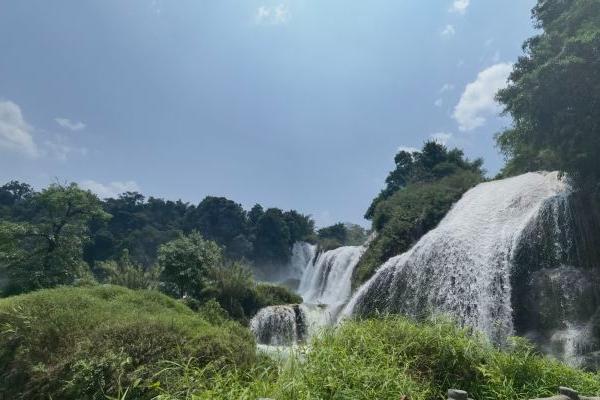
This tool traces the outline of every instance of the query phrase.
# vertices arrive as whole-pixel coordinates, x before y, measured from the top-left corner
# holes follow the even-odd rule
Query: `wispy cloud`
[[[453,84],[447,83],[440,88],[439,92],[442,94],[449,91],[452,91],[455,87]]]
[[[441,98],[439,98],[435,100],[434,105],[437,107],[441,107],[443,104],[443,99]]]
[[[456,31],[453,25],[449,24],[441,31],[441,36],[444,37],[451,37],[455,35],[456,33]]]
[[[279,25],[287,23],[291,18],[291,12],[288,5],[283,3],[272,6],[260,6],[257,10],[255,16],[255,20],[257,24],[268,25]]]
[[[68,143],[64,137],[58,135],[51,139],[45,140],[43,143],[43,147],[42,152],[46,155],[50,157],[63,162],[67,160],[71,155],[77,155],[82,157],[88,155],[88,149],[84,147],[75,146]]]
[[[438,132],[430,135],[430,139],[440,144],[445,145],[452,139],[453,135],[452,133],[442,132]]]
[[[37,157],[39,153],[38,147],[35,142],[32,134],[33,128],[25,121],[20,107],[15,102],[4,100],[0,102],[0,147],[10,151],[14,151],[30,157]]]
[[[467,9],[468,8],[470,4],[470,0],[454,0],[451,8],[450,11],[459,13],[460,14],[465,14]]]
[[[56,119],[55,117],[55,122],[60,126],[66,129],[73,131],[78,131],[82,130],[86,128],[86,124],[80,121],[71,121],[70,119],[66,118],[61,118],[57,117]]]
[[[85,180],[80,182],[79,186],[94,193],[101,198],[117,198],[121,193],[129,192],[140,191],[139,185],[134,181],[116,181],[110,182],[106,184],[101,183],[94,180]]]
[[[512,65],[508,63],[499,63],[484,70],[479,73],[476,80],[467,85],[459,101],[454,110],[453,118],[458,122],[460,131],[471,131],[485,124],[488,117],[499,112],[499,106],[495,100],[495,96],[498,91],[506,86],[508,77],[512,69]]]

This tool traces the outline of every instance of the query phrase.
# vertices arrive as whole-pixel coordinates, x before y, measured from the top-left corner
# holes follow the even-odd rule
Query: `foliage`
[[[343,246],[358,246],[363,244],[366,242],[368,235],[367,231],[359,225],[348,223],[339,223],[319,229],[317,233],[317,240],[319,251],[328,251]]]
[[[9,222],[0,222],[0,266],[9,282],[4,290],[4,294],[15,294],[42,288],[52,287],[63,284],[73,284],[76,279],[89,274],[89,268],[83,260],[83,246],[87,239],[88,223],[92,218],[105,219],[110,217],[102,210],[100,201],[91,193],[80,189],[74,184],[66,186],[54,184],[39,193],[30,194],[19,200],[27,202],[28,216],[27,221]]]
[[[160,399],[254,399],[264,397],[286,400],[331,399],[366,399],[396,400],[405,397],[417,400],[442,398],[448,388],[459,388],[468,391],[472,398],[484,400],[488,399],[509,400],[550,396],[556,394],[558,386],[566,385],[589,395],[600,394],[600,377],[596,374],[584,372],[539,355],[523,340],[516,340],[502,350],[493,347],[483,339],[445,320],[417,323],[401,317],[387,317],[380,319],[348,321],[314,339],[308,352],[294,352],[281,364],[261,360],[250,369],[222,370],[217,367],[197,368],[185,365],[174,365],[168,381],[159,377],[162,389]]]
[[[483,163],[482,159],[470,161],[464,157],[464,153],[458,149],[448,150],[445,146],[434,141],[428,141],[423,146],[422,150],[413,152],[412,153],[402,150],[394,157],[395,165],[395,169],[391,171],[386,179],[386,186],[372,202],[365,215],[365,219],[372,219],[375,213],[378,204],[391,196],[398,191],[413,183],[431,182],[461,171],[470,171],[478,174],[483,175],[483,171],[481,168]]]
[[[373,202],[367,214],[372,221],[373,230],[377,233],[359,262],[353,273],[353,287],[357,287],[371,277],[379,266],[390,258],[406,251],[426,233],[437,225],[463,193],[482,181],[484,172],[481,168],[481,160],[471,161],[464,158],[462,151],[457,149],[451,150],[435,142],[426,142],[421,152],[408,153],[402,150],[396,157],[396,169],[390,173],[386,181],[387,186]]]
[[[240,259],[248,255],[252,249],[252,245],[248,238],[248,228],[246,213],[240,204],[234,202],[223,197],[214,197],[208,196],[200,202],[198,206],[189,210],[186,216],[186,231],[197,230],[205,238],[220,244],[225,250],[225,254],[234,259]]]
[[[204,240],[198,232],[193,232],[189,235],[185,235],[160,246],[158,260],[161,271],[160,277],[165,292],[180,298],[190,296],[199,299],[203,297],[203,291],[207,288],[209,275],[214,268],[222,263],[222,252],[220,248],[215,242]]]
[[[154,375],[164,369],[166,359],[187,363],[196,368],[212,365],[221,368],[245,368],[255,363],[254,341],[248,330],[233,322],[220,322],[212,324],[182,304],[156,292],[148,291],[134,291],[114,286],[98,286],[90,288],[64,288],[44,290],[0,300],[0,391],[6,398],[17,399],[45,398],[66,399],[104,399],[108,396],[115,397],[129,390],[126,398],[151,399],[156,392]]]
[[[100,279],[104,283],[122,286],[132,289],[143,289],[156,290],[159,288],[160,270],[158,267],[153,267],[146,270],[141,266],[131,261],[128,251],[124,250],[120,258],[115,261],[112,260],[100,262],[95,269],[95,273]]]
[[[563,1],[539,0],[533,11],[533,18],[537,28],[542,29],[539,34],[527,40],[523,46],[524,54],[514,66],[507,88],[500,91],[497,97],[504,107],[504,112],[512,117],[512,127],[497,136],[498,145],[509,161],[502,173],[510,175],[538,169],[560,170],[566,172],[580,185],[586,189],[597,190],[600,182],[600,159],[596,156],[600,151],[600,116],[598,105],[600,101],[600,3],[596,0],[567,0]]]

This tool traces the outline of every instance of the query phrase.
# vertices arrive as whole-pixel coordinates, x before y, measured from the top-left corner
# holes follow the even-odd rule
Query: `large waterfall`
[[[463,323],[484,332],[494,341],[500,341],[514,332],[511,299],[511,275],[515,267],[515,252],[531,226],[535,224],[543,211],[556,208],[556,204],[564,203],[569,188],[558,178],[557,173],[529,173],[517,177],[481,184],[467,192],[435,229],[426,234],[411,250],[387,261],[368,282],[359,289],[345,310],[344,314],[368,314],[374,311],[405,314],[418,317],[434,312],[451,314]]]

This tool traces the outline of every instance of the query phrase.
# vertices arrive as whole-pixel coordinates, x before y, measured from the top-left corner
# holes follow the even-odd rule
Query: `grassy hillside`
[[[0,392],[12,399],[106,399],[105,395],[118,396],[128,387],[128,398],[148,398],[156,391],[145,388],[154,382],[153,375],[165,367],[164,360],[191,361],[190,365],[200,368],[210,363],[220,367],[252,365],[255,361],[255,345],[251,334],[239,324],[219,318],[217,313],[204,310],[204,316],[191,310],[184,305],[160,293],[149,291],[135,291],[115,286],[97,286],[88,288],[61,288],[44,290],[0,300]]]

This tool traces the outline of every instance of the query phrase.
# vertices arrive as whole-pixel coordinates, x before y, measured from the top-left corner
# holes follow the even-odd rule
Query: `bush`
[[[261,283],[256,286],[256,291],[260,308],[272,305],[299,304],[303,302],[303,298],[284,287],[265,283]]]
[[[217,321],[212,324],[179,302],[159,293],[150,291],[136,291],[114,286],[97,286],[89,288],[61,288],[44,290],[0,300],[0,392],[12,399],[48,398],[65,399],[105,399],[107,395],[118,396],[128,386],[130,398],[151,398],[155,393],[152,376],[164,368],[164,360],[190,360],[189,364],[199,368],[209,364],[225,368],[246,368],[255,362],[254,340],[248,330],[233,322]]]

